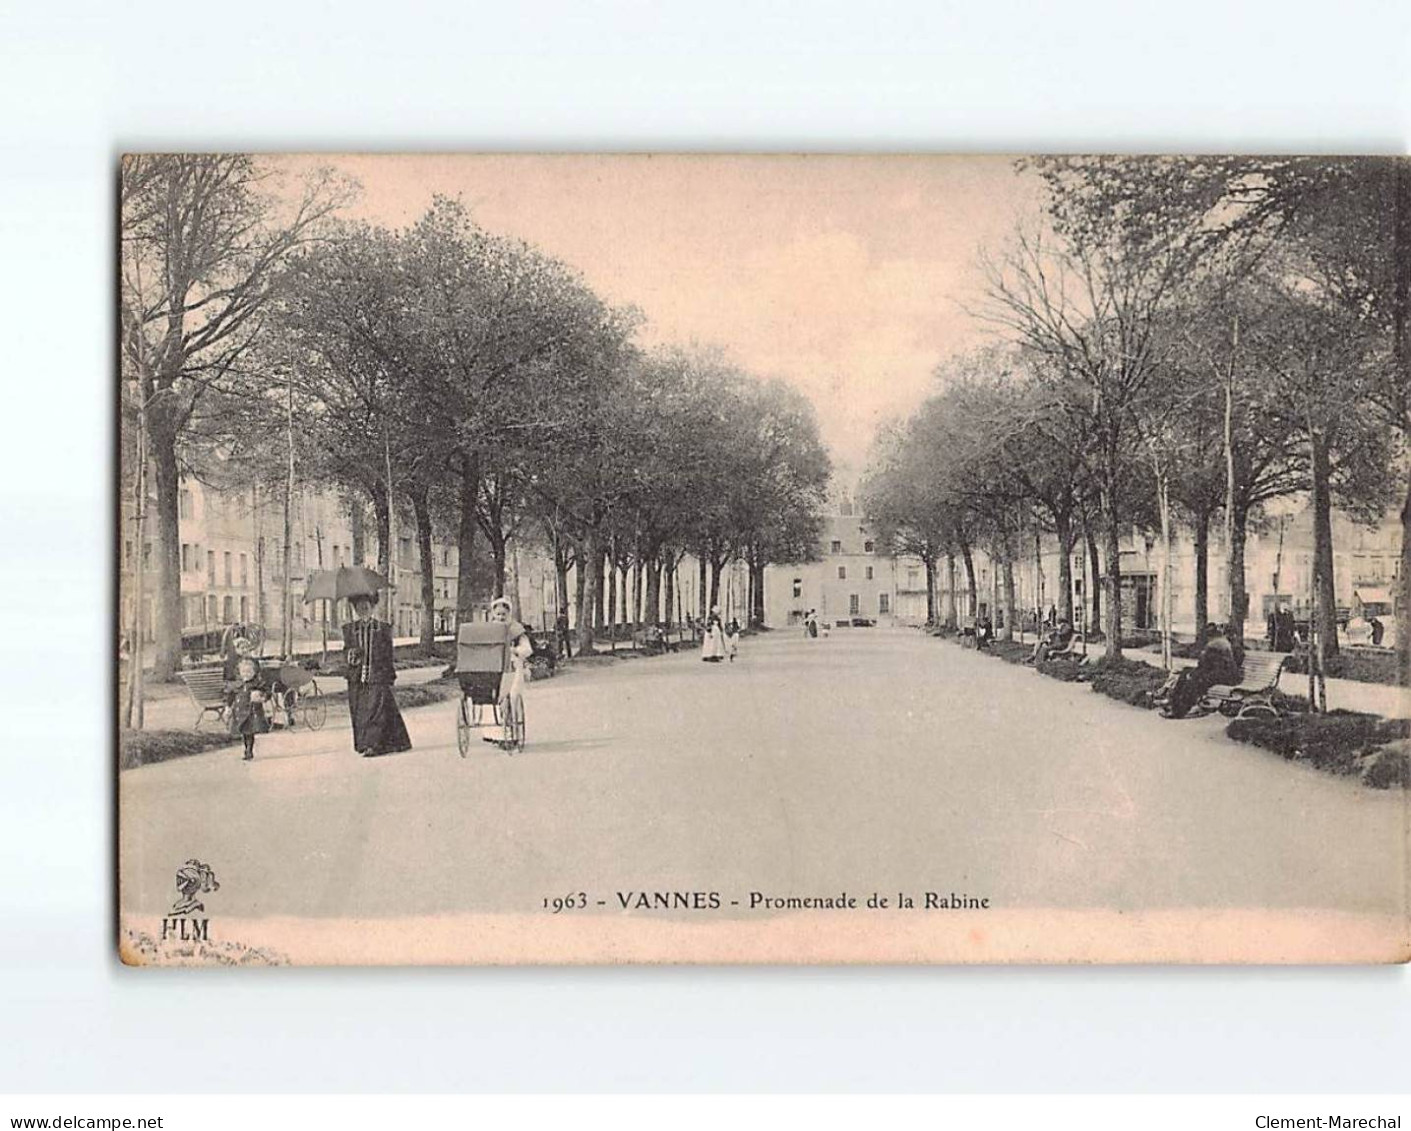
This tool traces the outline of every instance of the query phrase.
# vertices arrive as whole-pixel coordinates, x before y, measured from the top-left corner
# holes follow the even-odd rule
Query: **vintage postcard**
[[[120,161],[115,501],[118,950],[127,964],[906,963],[1392,963],[1408,959],[1408,429],[1411,422],[1411,163],[1392,158],[789,156],[271,155],[133,154]]]

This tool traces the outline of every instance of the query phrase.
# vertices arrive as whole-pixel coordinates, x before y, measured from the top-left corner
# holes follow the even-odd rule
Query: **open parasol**
[[[344,567],[312,573],[306,586],[303,600],[306,604],[318,600],[335,600],[363,596],[377,596],[380,591],[389,588],[388,582],[379,573],[364,567]]]

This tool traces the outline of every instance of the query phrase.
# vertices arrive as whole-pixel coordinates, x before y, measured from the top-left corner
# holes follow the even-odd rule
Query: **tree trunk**
[[[709,609],[714,609],[720,605],[720,584],[723,567],[723,561],[712,558],[710,563],[710,591]]]
[[[507,541],[502,534],[497,534],[489,538],[493,565],[493,598],[499,598],[505,595],[506,570],[508,557],[507,552]]]
[[[1242,660],[1245,646],[1244,629],[1247,621],[1248,605],[1245,558],[1249,504],[1237,494],[1228,524],[1229,542],[1227,549],[1227,593],[1230,612],[1226,629],[1228,640],[1238,660]]]
[[[474,613],[473,570],[474,541],[477,530],[477,501],[480,483],[480,462],[478,456],[466,454],[462,457],[458,504],[459,509],[457,536],[458,558],[456,604],[458,624],[471,622]]]
[[[752,587],[752,601],[750,619],[751,623],[757,627],[763,626],[765,622],[765,575],[766,565],[762,559],[753,567],[754,575]]]
[[[596,532],[590,529],[584,538],[580,549],[578,565],[579,603],[578,645],[580,656],[591,656],[593,652],[593,636],[597,610],[601,607],[602,554],[598,550]],[[584,562],[591,564],[585,568]]]
[[[660,605],[661,563],[659,556],[654,554],[648,562],[645,589],[645,606],[641,611],[641,623],[655,625],[660,623],[659,609]]]
[[[671,626],[675,619],[673,615],[676,597],[676,565],[673,551],[668,551],[666,561],[664,565],[664,602],[664,615],[666,626]]]
[[[1100,629],[1102,624],[1102,588],[1100,584],[1101,572],[1101,562],[1097,543],[1090,524],[1085,518],[1084,523],[1084,533],[1088,553],[1090,572],[1089,582],[1091,615],[1088,626],[1089,633],[1096,629]]]
[[[607,558],[605,577],[607,587],[606,604],[606,625],[611,641],[615,644],[617,634],[618,612],[618,574],[617,563],[611,554]]]
[[[429,488],[424,484],[415,484],[409,489],[416,523],[418,549],[420,560],[420,592],[422,611],[422,619],[419,646],[428,656],[434,651],[436,623],[435,565],[432,544],[432,527],[429,502]]]
[[[1162,547],[1160,587],[1161,614],[1160,619],[1163,667],[1168,671],[1172,670],[1172,648],[1171,631],[1172,607],[1171,594],[1172,572],[1171,566],[1172,548],[1169,483],[1164,472],[1158,474],[1158,505],[1160,514]]]
[[[701,551],[698,561],[698,590],[697,594],[698,612],[698,618],[704,622],[708,608],[708,570],[705,551]]]
[[[574,577],[575,581],[575,596],[572,627],[580,632],[585,624],[591,626],[590,604],[585,603],[585,596],[589,571],[583,564],[586,560],[586,543],[575,543]]]
[[[967,597],[967,607],[964,616],[973,621],[978,612],[978,591],[972,550],[968,542],[961,542],[962,559],[966,570],[968,586]]]
[[[991,626],[992,634],[1002,616],[1000,592],[1002,570],[1000,561],[997,555],[991,550],[988,555],[990,560],[990,588],[988,604],[989,609],[988,616]]]
[[[954,630],[957,626],[957,613],[955,587],[956,579],[955,556],[953,551],[947,550],[946,557],[947,580],[945,617],[944,621],[945,627]]]
[[[555,536],[553,550],[555,578],[555,611],[567,613],[569,607],[568,600],[568,570],[567,557],[564,551],[561,538]]]
[[[364,565],[366,561],[366,529],[364,504],[360,493],[350,491],[346,498],[352,544],[350,548],[351,560],[342,564],[348,565]]]
[[[1035,576],[1033,608],[1036,620],[1036,628],[1042,624],[1045,592],[1045,580],[1042,558],[1042,534],[1036,521],[1034,531],[1034,550]]]
[[[592,613],[592,623],[595,630],[602,631],[606,626],[604,611],[605,605],[606,557],[605,553],[598,551],[596,537],[592,542],[594,549],[592,570],[593,576],[591,609]]]
[[[1121,634],[1122,625],[1120,553],[1120,513],[1115,486],[1109,482],[1102,492],[1103,525],[1106,544],[1106,574],[1104,582],[1106,607],[1103,628],[1106,637],[1105,656],[1109,659],[1120,659],[1122,654]]]
[[[1333,657],[1339,654],[1331,516],[1331,494],[1329,458],[1326,442],[1319,430],[1313,429],[1310,438],[1312,472],[1314,520],[1314,562],[1318,583],[1317,614],[1319,618],[1319,630],[1324,658]]]
[[[390,514],[385,486],[380,483],[371,493],[375,513],[376,533],[378,544],[378,564],[377,571],[382,577],[390,580],[391,556],[392,549],[390,545]],[[389,607],[382,612],[390,620],[394,611]]]
[[[1208,575],[1210,512],[1203,510],[1195,515],[1194,531],[1195,579],[1194,606],[1195,628],[1195,640],[1197,648],[1203,648],[1207,641],[1208,607]]]
[[[936,564],[934,556],[927,555],[922,558],[926,579],[926,600],[927,604],[926,623],[927,627],[934,627],[936,623],[937,612],[936,605]]]
[[[1002,564],[1002,591],[1004,626],[1002,639],[1006,641],[1012,641],[1014,637],[1015,591],[1015,581],[1012,554],[1005,553]]]
[[[1245,527],[1249,506],[1237,498],[1237,482],[1233,435],[1234,395],[1235,370],[1239,339],[1239,319],[1237,313],[1232,320],[1232,347],[1230,363],[1224,386],[1224,405],[1222,442],[1226,474],[1225,501],[1225,526],[1227,571],[1226,588],[1228,607],[1227,637],[1237,661],[1243,662],[1243,629],[1247,614],[1244,569]]]
[[[518,544],[510,548],[510,562],[512,583],[510,591],[514,619],[523,623],[524,617],[522,605],[521,580],[519,561]]]
[[[153,680],[158,683],[172,679],[180,664],[181,627],[180,601],[179,473],[175,450],[175,436],[163,425],[153,428],[151,422],[161,422],[161,412],[149,412],[148,438],[156,495],[153,563],[154,567],[154,617]],[[138,621],[145,632],[145,610],[138,609]],[[134,551],[140,556],[145,548],[139,545]]]
[[[293,441],[292,402],[292,383],[288,392],[286,405],[287,417],[287,474],[284,498],[282,540],[283,545],[281,587],[281,657],[287,661],[292,657],[294,646],[292,576],[293,562],[293,498],[295,486],[295,465]]]
[[[1060,618],[1072,625],[1076,623],[1073,606],[1073,586],[1071,557],[1076,538],[1071,515],[1066,514],[1056,516],[1055,525],[1060,555],[1058,577],[1059,599],[1056,604]]]

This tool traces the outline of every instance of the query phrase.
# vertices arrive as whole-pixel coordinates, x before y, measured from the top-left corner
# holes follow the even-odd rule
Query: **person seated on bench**
[[[986,649],[993,640],[994,634],[992,622],[987,616],[978,620],[975,631],[976,649]]]
[[[1056,652],[1067,652],[1074,636],[1073,627],[1067,619],[1063,619],[1036,644],[1029,661],[1036,664],[1043,662]]]
[[[1160,713],[1167,718],[1183,718],[1204,696],[1211,687],[1220,684],[1238,684],[1242,677],[1241,669],[1235,659],[1233,649],[1221,626],[1210,624],[1207,628],[1207,642],[1201,653],[1196,667],[1180,672],[1169,685],[1169,691],[1163,688],[1167,703]]]

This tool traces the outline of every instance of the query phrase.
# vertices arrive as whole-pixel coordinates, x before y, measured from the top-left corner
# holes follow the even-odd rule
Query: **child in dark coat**
[[[244,745],[243,761],[253,760],[255,736],[271,729],[263,707],[269,691],[254,660],[247,657],[239,660],[237,667],[237,679],[233,685],[228,717],[229,730],[232,735],[241,735]]]

